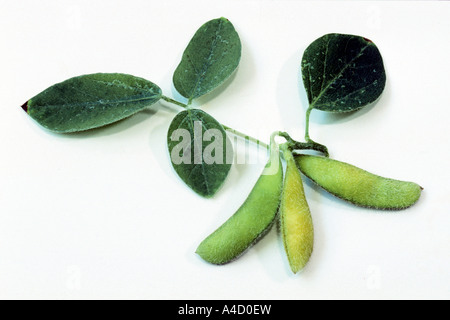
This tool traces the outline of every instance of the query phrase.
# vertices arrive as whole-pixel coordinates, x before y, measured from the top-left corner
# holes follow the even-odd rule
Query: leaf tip
[[[26,101],[21,107],[24,111],[28,113],[28,102],[30,101]]]

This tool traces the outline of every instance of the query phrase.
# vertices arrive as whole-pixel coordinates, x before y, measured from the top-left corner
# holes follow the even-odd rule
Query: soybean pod
[[[279,149],[272,136],[271,145],[270,158],[261,175],[245,201],[237,211],[221,226],[198,245],[196,252],[201,258],[210,263],[219,265],[227,263],[235,259],[241,255],[252,245],[269,231],[275,220],[279,206],[283,180],[283,172],[280,159]]]
[[[391,210],[398,210],[408,208],[418,201],[422,189],[417,183],[391,179],[376,175],[354,166],[347,163],[323,157],[308,155],[297,155],[295,159],[298,167],[304,174],[321,187],[330,193],[340,198],[359,206],[378,209]]]
[[[286,171],[280,207],[280,228],[284,246],[291,270],[294,274],[303,269],[309,260],[313,250],[314,232],[313,223],[308,204],[305,195],[301,175],[290,150],[283,145],[283,154],[286,161]]]

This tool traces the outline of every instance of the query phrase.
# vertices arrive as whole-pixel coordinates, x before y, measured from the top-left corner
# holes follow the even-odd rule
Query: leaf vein
[[[322,96],[333,84],[338,78],[342,76],[342,75],[350,66],[354,61],[358,59],[362,56],[364,51],[368,48],[369,44],[366,45],[366,46],[361,49],[360,53],[350,60],[342,69],[337,75],[330,80],[325,88],[321,91],[319,95],[314,98],[311,104],[312,107],[319,101]]]

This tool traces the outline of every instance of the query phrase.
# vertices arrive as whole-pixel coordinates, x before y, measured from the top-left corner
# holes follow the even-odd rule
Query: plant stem
[[[309,132],[309,120],[311,111],[315,108],[313,106],[309,106],[309,107],[306,112],[305,129],[305,140],[308,142],[313,140],[310,139]]]
[[[280,145],[280,150],[283,157],[286,161],[293,159],[292,151],[289,148],[289,142],[287,142]]]
[[[269,150],[269,145],[257,139],[243,133],[228,126],[222,124],[223,128],[227,131],[233,134],[246,140],[247,141],[249,141],[261,146]]]
[[[243,133],[228,126],[222,124],[223,128],[229,132],[235,135],[243,138],[248,141],[252,142],[263,147],[267,149],[269,149],[269,145],[257,139]],[[170,98],[166,96],[162,95],[162,99],[168,102],[182,107],[186,109],[189,105],[192,101],[190,100],[187,105],[176,100]]]
[[[329,155],[327,147],[321,144],[315,142],[310,139],[306,142],[299,142],[291,138],[288,133],[284,132],[280,132],[278,136],[284,137],[287,141],[289,148],[291,151],[302,150],[312,150],[320,152],[326,156],[327,158]]]
[[[166,101],[173,104],[180,106],[184,108],[188,108],[186,107],[189,106],[176,100],[170,98],[166,96],[162,95],[162,97],[161,98]]]
[[[322,153],[328,157],[328,151],[326,146],[317,143],[310,139],[309,134],[309,117],[313,107],[310,106],[306,113],[306,118],[305,143],[296,141],[291,138],[286,132],[281,132],[277,131],[272,135],[271,140],[272,141],[275,135],[283,137],[287,140],[289,147],[290,151],[301,150],[314,150]],[[261,146],[270,151],[270,146],[267,144],[257,139],[230,127],[222,124],[223,128],[230,133],[242,138],[247,141],[254,143],[258,146]],[[179,106],[185,109],[189,108],[190,100],[187,105],[178,101],[163,95],[162,99],[168,102]]]

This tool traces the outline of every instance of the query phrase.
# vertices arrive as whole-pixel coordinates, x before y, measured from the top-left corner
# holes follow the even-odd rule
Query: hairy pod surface
[[[371,173],[347,163],[323,157],[308,155],[297,155],[295,159],[298,167],[303,173],[317,184],[330,193],[336,196],[359,206],[378,209],[391,210],[398,210],[407,208],[417,202],[421,194],[422,188],[416,183],[385,178]]]
[[[299,272],[308,262],[313,250],[314,234],[313,222],[308,204],[304,192],[303,184],[300,172],[297,167],[291,152],[287,150],[284,153],[287,164],[283,189],[280,207],[280,227],[284,246],[290,267],[293,273]]]
[[[278,211],[282,189],[283,179],[283,173],[278,148],[272,150],[271,157],[264,170],[249,195],[245,201],[232,217],[231,217],[221,226],[198,245],[196,252],[201,258],[210,263],[215,264],[225,264],[237,258],[248,248],[269,231],[272,226]]]

